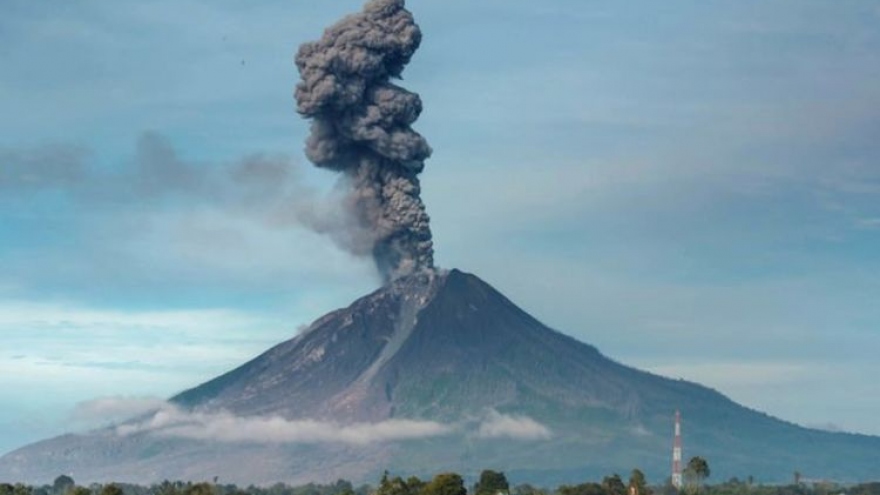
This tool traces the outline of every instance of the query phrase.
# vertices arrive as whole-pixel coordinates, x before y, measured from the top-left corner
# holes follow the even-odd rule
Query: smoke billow
[[[28,191],[53,188],[64,189],[78,185],[83,182],[87,175],[85,165],[88,154],[87,150],[79,147],[67,145],[49,145],[32,149],[22,150],[0,148],[0,191],[8,190],[15,191]]]
[[[345,207],[354,224],[348,235],[347,249],[357,254],[371,254],[386,281],[433,268],[433,247],[428,215],[420,196],[419,174],[432,151],[424,138],[410,127],[423,110],[419,96],[390,82],[392,78],[399,79],[404,68],[420,44],[422,33],[402,0],[370,0],[360,13],[349,16],[326,30],[320,40],[303,44],[297,53],[296,62],[301,78],[295,92],[298,113],[312,119],[311,134],[306,143],[306,154],[315,165],[343,173],[350,190],[345,201]]]

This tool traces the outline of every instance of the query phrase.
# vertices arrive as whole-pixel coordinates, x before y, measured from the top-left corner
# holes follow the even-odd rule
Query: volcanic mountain
[[[876,477],[880,470],[880,438],[806,429],[743,407],[709,388],[640,371],[608,359],[595,348],[544,326],[476,276],[454,270],[404,277],[316,321],[293,339],[278,345],[240,367],[170,399],[174,407],[88,434],[63,436],[26,447],[0,458],[0,480],[48,482],[60,473],[74,473],[78,481],[158,481],[164,479],[209,479],[217,475],[226,482],[251,483],[330,481],[340,477],[374,483],[382,470],[424,476],[448,469],[471,476],[485,468],[504,470],[513,481],[549,484],[583,481],[640,467],[653,482],[662,482],[669,474],[674,412],[682,411],[686,458],[697,454],[709,460],[713,479],[753,476],[762,481],[785,481],[794,470],[810,477],[856,481]]]

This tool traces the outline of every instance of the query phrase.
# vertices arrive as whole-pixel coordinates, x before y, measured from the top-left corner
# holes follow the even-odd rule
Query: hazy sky
[[[476,273],[550,326],[595,345],[617,361],[706,384],[753,408],[802,424],[880,435],[880,302],[880,10],[872,0],[627,1],[409,0],[408,6],[425,32],[423,45],[404,74],[404,86],[421,94],[426,109],[416,127],[435,148],[422,179],[439,264]],[[294,210],[326,207],[336,177],[309,165],[301,153],[308,126],[293,110],[294,50],[343,14],[361,8],[360,0],[330,2],[194,0],[41,2],[6,0],[0,18],[0,386],[0,452],[86,424],[76,404],[100,397],[166,397],[233,367],[380,284],[370,261],[340,253],[330,240],[298,226]]]

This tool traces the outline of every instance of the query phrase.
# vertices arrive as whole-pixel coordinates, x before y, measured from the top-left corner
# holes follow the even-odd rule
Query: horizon
[[[603,5],[566,0],[550,6],[524,2],[409,1],[425,39],[403,74],[405,87],[421,95],[425,111],[414,126],[435,150],[420,178],[439,266],[474,272],[542,322],[629,366],[703,384],[750,408],[808,427],[880,436],[877,387],[880,314],[877,249],[880,244],[880,146],[875,139],[880,121],[879,9],[867,0],[832,6],[818,1],[672,3]],[[302,151],[309,124],[294,111],[295,50],[342,16],[361,9],[361,0],[316,6],[272,1],[245,8],[226,2],[83,3],[59,9],[13,0],[0,22],[6,65],[0,86],[0,386],[16,395],[0,415],[0,455],[37,440],[106,423],[110,415],[90,409],[98,400],[166,398],[229,370],[382,284],[371,260],[345,254],[329,238],[306,229],[293,212],[332,210],[337,176],[309,165]]]

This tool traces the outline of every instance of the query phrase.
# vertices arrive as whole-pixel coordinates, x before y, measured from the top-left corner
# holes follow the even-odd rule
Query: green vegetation
[[[19,483],[13,484],[0,482],[0,495],[468,495],[628,495],[685,495],[695,493],[708,495],[880,495],[880,481],[845,485],[827,481],[808,480],[796,471],[794,475],[794,483],[787,485],[756,485],[750,475],[744,482],[736,478],[714,485],[703,484],[710,474],[708,462],[700,457],[694,457],[688,463],[684,472],[687,482],[681,493],[677,492],[668,479],[661,485],[650,486],[641,470],[633,469],[626,484],[617,472],[604,477],[601,482],[589,481],[574,485],[562,485],[552,490],[527,484],[511,486],[503,472],[489,470],[482,471],[472,490],[468,490],[463,477],[456,473],[441,473],[426,481],[412,475],[405,479],[399,476],[391,477],[386,470],[376,488],[366,484],[355,488],[349,481],[342,480],[329,484],[310,484],[299,486],[291,486],[280,483],[266,487],[249,486],[239,487],[233,484],[220,484],[216,478],[211,482],[197,482],[166,481],[148,486],[117,483],[80,486],[68,475],[59,476],[52,485],[32,486]]]
[[[75,483],[73,479],[69,476],[65,475],[59,475],[54,481],[52,489],[52,495],[65,495],[75,487]]]
[[[385,471],[380,481],[379,486],[375,492],[375,495],[419,495],[426,484],[416,477],[410,477],[407,481],[399,477],[389,478],[389,473]]]
[[[630,495],[652,495],[652,491],[648,488],[646,478],[643,472],[640,469],[636,468],[631,471],[628,486]]]
[[[603,492],[607,495],[627,495],[627,488],[619,475],[615,473],[615,474],[605,477],[602,482],[602,486]]]
[[[702,487],[704,482],[710,475],[710,469],[707,461],[703,457],[695,456],[688,461],[687,465],[682,474],[685,482],[685,492],[692,494],[698,493]]]
[[[429,482],[424,486],[420,493],[422,495],[467,495],[467,489],[465,488],[463,478],[459,475],[455,473],[442,473],[437,475]]]
[[[500,493],[505,494],[509,494],[509,484],[504,473],[491,470],[483,470],[479,480],[475,486],[474,491],[474,495],[497,495]]]

